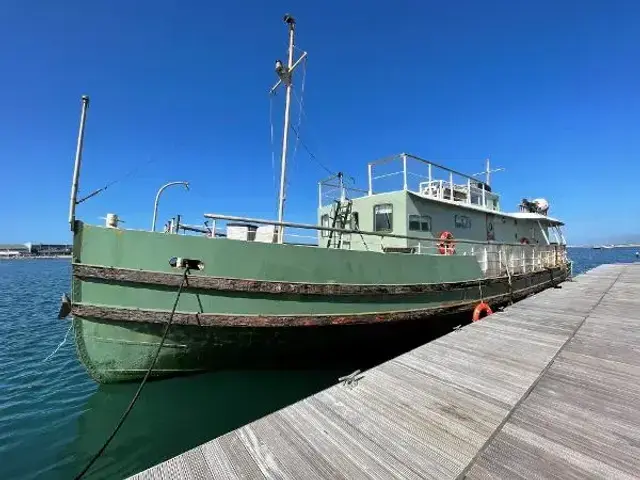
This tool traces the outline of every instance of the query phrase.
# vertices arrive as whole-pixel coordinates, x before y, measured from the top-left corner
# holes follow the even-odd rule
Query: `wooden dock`
[[[364,377],[352,385],[339,384],[136,475],[135,479],[254,478],[312,479],[317,478],[518,478],[551,477],[578,478],[640,478],[640,264],[600,266],[557,289],[549,289],[476,323],[449,334],[363,373]]]

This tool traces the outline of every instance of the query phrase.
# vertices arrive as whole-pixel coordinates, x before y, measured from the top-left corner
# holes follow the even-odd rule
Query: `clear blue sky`
[[[522,197],[548,197],[553,215],[565,219],[570,242],[596,241],[610,235],[640,234],[640,62],[640,1],[534,2],[492,1],[297,2],[125,1],[34,1],[6,0],[0,16],[0,242],[69,241],[67,211],[81,94],[91,95],[81,187],[83,195],[140,166],[140,170],[79,207],[79,218],[96,223],[108,212],[117,212],[132,228],[149,228],[155,189],[168,180],[189,180],[192,191],[168,190],[159,208],[162,221],[179,212],[194,224],[207,212],[275,217],[275,193],[269,130],[269,101],[266,92],[274,82],[273,60],[285,57],[287,33],[281,16],[290,10],[298,20],[297,46],[309,51],[301,135],[308,148],[329,168],[349,172],[361,186],[366,184],[366,161],[403,150],[447,162],[450,166],[471,173],[482,170],[486,155],[508,171],[494,175],[494,188],[503,193],[502,209],[513,210]],[[291,166],[287,219],[314,222],[317,197],[316,181],[326,174],[300,146]],[[276,127],[281,123],[282,95],[274,103]]]

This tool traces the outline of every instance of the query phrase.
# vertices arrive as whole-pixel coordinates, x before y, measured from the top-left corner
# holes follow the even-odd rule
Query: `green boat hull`
[[[459,255],[412,255],[397,253],[362,252],[176,235],[95,227],[76,222],[74,235],[72,311],[78,355],[92,377],[102,384],[143,378],[159,345],[182,278],[182,270],[170,265],[171,258],[191,259],[203,268],[190,270],[187,285],[180,295],[172,325],[152,371],[155,378],[217,369],[270,367],[275,365],[304,366],[311,360],[325,362],[355,347],[382,351],[390,335],[410,336],[416,331],[425,331],[441,316],[466,313],[466,318],[482,298],[494,307],[561,283],[569,274],[566,265],[540,271],[485,281],[476,257]]]

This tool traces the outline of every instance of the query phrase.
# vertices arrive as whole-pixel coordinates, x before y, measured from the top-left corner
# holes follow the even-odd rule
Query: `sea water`
[[[0,260],[0,479],[73,478],[102,445],[135,393],[138,383],[98,385],[89,378],[76,356],[68,320],[57,320],[61,294],[69,291],[71,270],[69,260]],[[370,360],[362,359],[361,364],[350,359],[329,369],[219,372],[157,381],[148,383],[129,417],[112,443],[91,470],[87,478],[122,478],[140,471],[336,383],[338,378],[353,371],[354,365],[368,367]],[[635,249],[612,249],[608,250],[570,249],[575,275],[603,263],[636,262]],[[68,333],[66,342],[50,357]],[[446,332],[434,332],[434,337]]]

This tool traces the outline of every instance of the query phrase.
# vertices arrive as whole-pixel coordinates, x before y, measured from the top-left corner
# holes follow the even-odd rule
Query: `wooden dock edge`
[[[564,476],[571,477],[640,478],[640,320],[640,263],[600,266],[555,289],[549,289],[515,304],[503,311],[424,345],[369,370],[356,384],[339,384],[195,448],[131,477],[135,479],[251,478],[521,478]]]

